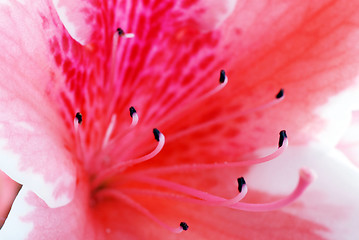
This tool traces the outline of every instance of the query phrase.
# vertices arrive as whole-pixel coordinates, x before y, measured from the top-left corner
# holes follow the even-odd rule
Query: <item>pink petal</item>
[[[351,123],[347,130],[340,141],[337,146],[348,158],[355,166],[359,167],[359,153],[358,149],[359,139],[359,111],[354,111],[352,115]]]
[[[65,24],[70,34],[82,44],[92,43],[102,33],[98,31],[100,29],[115,30],[117,25],[125,29],[130,29],[132,28],[136,18],[145,13],[152,15],[154,10],[165,11],[175,12],[179,18],[183,17],[182,21],[188,21],[189,18],[201,31],[208,31],[218,27],[233,11],[237,1],[233,0],[218,1],[216,0],[201,0],[176,2],[164,2],[152,0],[148,0],[140,2],[126,1],[115,1],[111,2],[76,0],[55,0],[55,5],[61,18]],[[120,11],[116,9],[116,5],[121,7]],[[110,21],[103,21],[107,16]]]
[[[88,215],[89,211],[88,210],[89,206],[87,200],[88,200],[87,196],[82,196],[76,195],[75,200],[65,206],[57,208],[49,208],[44,201],[40,199],[37,195],[25,188],[23,188],[20,192],[14,203],[9,216],[0,232],[0,238],[3,239],[82,239],[104,239],[95,235],[96,226],[92,224],[92,216]]]
[[[150,128],[157,127],[167,135],[172,137],[166,148],[166,157],[175,161],[204,153],[203,158],[208,159],[226,156],[230,160],[259,146],[276,143],[277,133],[282,129],[287,129],[293,141],[302,142],[318,137],[311,133],[325,131],[328,121],[317,113],[317,108],[327,103],[329,97],[354,84],[358,62],[357,46],[353,44],[357,31],[354,23],[359,21],[356,9],[359,3],[351,2],[352,6],[348,8],[346,3],[340,1],[313,3],[294,2],[284,3],[279,1],[265,4],[252,3],[238,4],[232,15],[213,31],[203,33],[195,23],[193,12],[180,10],[172,2],[152,2],[146,10],[122,1],[116,9],[105,4],[100,8],[100,3],[92,3],[91,8],[81,4],[68,4],[73,19],[78,14],[89,16],[76,19],[80,21],[86,20],[89,31],[93,33],[87,46],[90,50],[85,55],[79,54],[75,60],[66,60],[60,63],[67,78],[67,85],[63,92],[71,96],[61,100],[68,105],[66,115],[71,117],[76,108],[81,110],[88,122],[86,139],[96,146],[113,114],[124,116],[124,110],[133,105],[140,111],[142,123]],[[227,115],[244,112],[271,100],[280,88],[284,88],[287,96],[284,103],[269,110],[246,114],[241,117],[226,119]],[[190,104],[218,85],[218,73],[221,68],[227,69],[230,83],[221,93],[198,104]],[[126,31],[134,33],[136,37],[119,42],[116,58],[111,58],[112,37],[117,27],[122,27]],[[200,127],[197,131],[179,139],[174,137],[193,127]],[[116,60],[119,66],[112,83],[107,73],[111,71]],[[200,128],[201,124],[213,119],[220,120],[215,124]],[[84,73],[77,64],[84,57],[89,59],[80,66],[86,68]],[[221,15],[223,19],[230,13],[231,6]],[[92,131],[92,126],[101,126],[99,133]],[[179,156],[177,145],[192,152],[182,151]],[[208,151],[205,146],[216,147],[216,152]],[[124,122],[128,119],[120,117],[119,122]],[[121,126],[116,132],[125,131]],[[61,2],[63,7],[67,6],[66,2]],[[111,89],[111,94],[103,93]],[[182,111],[184,105],[190,106]],[[278,24],[278,19],[285,19]],[[84,24],[77,23],[84,29]]]
[[[0,72],[1,78],[0,97],[1,95],[0,118],[1,133],[0,140],[1,157],[0,166],[3,171],[16,181],[25,184],[48,203],[52,207],[66,204],[72,197],[75,185],[75,172],[71,157],[65,145],[65,140],[69,138],[68,132],[56,105],[58,88],[62,86],[64,79],[56,66],[49,42],[63,37],[64,30],[50,3],[26,1],[24,5],[13,0],[10,6],[0,5],[0,26],[2,38],[0,45],[2,50]]]
[[[162,65],[172,67],[173,74],[168,81],[179,80],[185,74],[178,69],[187,69],[193,75],[192,88],[183,84],[176,88],[177,93],[170,93],[171,86],[164,85],[159,95],[143,107],[144,103],[134,103],[143,109],[151,106],[153,114],[150,123],[155,124],[167,115],[173,116],[162,126],[158,126],[168,138],[167,144],[162,155],[164,161],[158,161],[159,164],[185,161],[201,155],[200,161],[218,161],[231,160],[244,153],[262,146],[275,144],[278,132],[282,129],[286,129],[292,142],[301,143],[326,137],[318,134],[326,131],[331,121],[319,113],[318,108],[328,103],[330,97],[356,84],[355,79],[358,73],[358,47],[357,43],[359,15],[357,10],[359,6],[359,1],[350,1],[351,7],[344,1],[296,2],[273,1],[261,4],[252,2],[237,6],[233,14],[221,27],[215,53],[208,53],[214,58],[206,61],[204,56],[193,53],[192,58],[204,60],[200,64],[196,61],[188,63],[176,62],[179,66],[167,64]],[[214,82],[220,68],[228,69],[229,84],[219,94],[176,115],[172,114],[186,102],[195,101],[195,92],[210,81]],[[286,97],[282,103],[270,109],[228,120],[226,116],[236,113],[244,112],[272,100],[280,88],[284,88]],[[214,119],[219,119],[218,123],[203,127],[193,133],[169,140],[183,131],[200,125]],[[170,107],[168,102],[176,102]],[[151,82],[151,76],[145,79]],[[224,57],[228,62],[221,62]],[[204,46],[201,51],[207,51]],[[151,69],[154,76],[155,69]]]
[[[138,224],[124,224],[118,225],[122,231],[117,232],[123,232],[138,239],[142,239],[153,235],[160,239],[264,239],[322,239],[316,231],[321,230],[326,231],[326,227],[310,219],[304,219],[299,216],[281,211],[277,211],[262,213],[251,213],[233,210],[219,207],[212,208],[205,206],[190,204],[184,202],[158,198],[154,196],[141,196],[134,198],[146,207],[162,220],[174,227],[178,225],[179,221],[186,221],[190,226],[188,231],[184,232],[179,236],[174,235],[166,230],[142,216],[137,216],[135,212],[131,214]],[[188,185],[195,185],[196,187],[228,197],[235,192],[236,186],[231,186],[231,181],[225,181],[231,177],[232,182],[235,182],[236,177],[240,176],[241,170],[227,172],[219,171],[215,174],[208,173],[208,182],[205,175],[196,173],[196,177],[188,177],[181,180]],[[251,197],[246,201],[253,202],[265,202],[273,200],[279,197],[251,190]],[[106,221],[111,222],[115,221],[116,212],[112,218],[107,218]],[[138,228],[144,229],[138,232]],[[200,180],[206,179],[200,183]],[[126,212],[131,210],[125,209]]]
[[[159,239],[207,239],[264,239],[269,236],[273,239],[320,239],[315,231],[325,228],[309,220],[305,220],[291,214],[283,212],[255,213],[249,213],[220,208],[209,209],[206,207],[162,199],[158,199],[152,196],[135,199],[143,204],[164,221],[175,227],[179,224],[179,220],[186,220],[190,225],[190,230],[179,235],[175,235],[162,228],[122,202],[107,200],[103,203],[95,207],[89,203],[86,186],[80,185],[73,202],[58,208],[50,208],[39,198],[33,193],[23,188],[20,193],[4,226],[0,232],[0,238],[5,239],[83,239],[117,239],[121,238],[132,239],[145,239],[149,237]],[[257,198],[263,196],[263,194],[256,194]]]
[[[341,238],[355,239],[359,232],[356,226],[359,220],[359,208],[357,203],[359,199],[358,185],[359,179],[359,173],[358,169],[351,165],[343,154],[334,148],[329,148],[326,146],[317,145],[303,146],[293,146],[275,161],[268,164],[259,165],[251,168],[248,174],[244,175],[247,179],[249,189],[254,189],[272,194],[284,194],[291,190],[296,183],[296,176],[300,168],[304,166],[313,169],[317,173],[318,177],[298,201],[289,206],[282,209],[284,213],[292,214],[298,218],[306,219],[321,227],[314,231],[320,236],[325,239],[343,239]]]
[[[255,3],[246,4],[241,8],[248,10],[227,21],[239,20],[241,33],[240,44],[238,51],[238,67],[234,72],[234,76],[239,78],[230,89],[233,94],[245,96],[248,91],[258,96],[258,100],[268,95],[268,91],[274,92],[281,87],[285,89],[286,98],[282,104],[265,113],[263,118],[261,113],[250,115],[246,120],[252,122],[251,126],[237,128],[248,142],[248,137],[262,135],[260,139],[252,140],[258,143],[268,141],[265,136],[269,136],[274,129],[286,129],[291,137],[291,141],[304,143],[310,139],[318,139],[318,132],[326,131],[329,120],[318,114],[317,109],[328,102],[330,97],[339,93],[344,90],[357,84],[356,77],[358,73],[358,59],[356,39],[358,35],[358,29],[356,24],[359,20],[358,9],[358,1],[345,2],[341,1],[301,1],[295,2],[275,1],[275,2],[259,4]],[[243,98],[236,101],[242,102],[252,98]]]
[[[351,7],[341,1],[301,2],[288,2],[277,1],[263,4],[256,3],[238,4],[230,17],[213,31],[203,32],[195,23],[193,11],[182,11],[170,2],[149,2],[144,2],[145,10],[138,5],[123,1],[115,8],[105,4],[100,8],[100,3],[92,3],[90,8],[82,4],[62,2],[61,6],[68,7],[68,11],[81,29],[86,27],[81,21],[86,20],[88,30],[93,33],[87,46],[90,50],[85,57],[89,59],[85,66],[86,72],[65,65],[75,65],[64,61],[61,65],[67,77],[67,86],[63,91],[70,96],[68,117],[78,108],[87,117],[87,138],[91,145],[98,144],[113,114],[119,115],[118,122],[127,122],[124,111],[130,106],[136,106],[141,116],[141,121],[147,128],[158,127],[166,135],[171,137],[162,156],[166,156],[166,160],[156,162],[171,164],[170,159],[174,162],[198,155],[210,161],[221,156],[225,160],[232,160],[242,154],[264,145],[275,144],[280,129],[287,129],[292,141],[301,142],[320,138],[312,132],[324,132],[330,121],[318,114],[317,109],[327,103],[330,97],[355,84],[359,54],[356,42],[359,3],[351,1]],[[285,88],[286,101],[271,109],[228,119],[228,115],[241,113],[272,100],[280,88]],[[197,104],[192,102],[218,86],[218,73],[221,68],[228,70],[229,84],[222,92]],[[111,58],[112,37],[117,26],[135,34],[135,39],[121,39],[118,46],[118,52],[115,59]],[[107,73],[114,70],[112,64],[119,65],[112,83]],[[190,134],[183,135],[183,129],[199,128]],[[228,7],[221,16],[225,19],[232,8]],[[218,123],[199,127],[216,118]],[[102,126],[98,133],[92,131],[92,126]],[[124,132],[122,125],[114,132]],[[76,14],[83,14],[88,17],[76,18]],[[208,148],[217,150],[208,152]],[[107,90],[112,94],[105,94]]]

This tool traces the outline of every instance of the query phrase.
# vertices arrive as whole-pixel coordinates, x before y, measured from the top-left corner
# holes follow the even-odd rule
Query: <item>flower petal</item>
[[[168,179],[212,193],[227,197],[234,193],[236,188],[236,178],[242,176],[246,179],[248,187],[248,193],[244,201],[252,203],[270,202],[290,193],[294,188],[298,177],[299,169],[303,167],[309,167],[317,173],[318,177],[296,202],[277,211],[264,213],[248,213],[220,208],[216,208],[192,205],[181,202],[164,199],[153,200],[153,196],[139,195],[137,200],[149,208],[163,219],[170,218],[171,222],[175,222],[174,218],[178,220],[185,220],[190,226],[190,231],[183,233],[183,238],[194,238],[217,239],[222,236],[227,239],[235,239],[241,237],[245,239],[267,239],[269,235],[271,239],[339,239],[346,235],[353,239],[359,234],[355,225],[358,221],[359,211],[357,204],[359,197],[357,185],[359,178],[358,170],[339,152],[335,149],[317,145],[310,145],[306,146],[292,146],[281,156],[275,160],[248,169],[216,169],[211,171],[180,173],[161,176]]]
[[[183,202],[157,198],[153,196],[141,196],[136,199],[162,220],[174,227],[181,221],[185,221],[189,226],[189,230],[178,236],[174,235],[161,227],[142,216],[131,215],[139,222],[148,228],[143,231],[138,231],[139,225],[124,226],[120,228],[128,234],[135,236],[140,239],[144,238],[153,232],[161,239],[260,239],[322,239],[317,232],[319,230],[325,230],[325,227],[315,222],[311,219],[304,219],[297,215],[280,211],[265,212],[258,213],[238,211],[222,207],[215,207],[190,204]],[[252,193],[251,201],[255,200],[260,201],[273,200],[273,195],[269,196],[263,193],[258,193],[253,195],[253,190]],[[218,190],[222,187],[228,190],[228,185],[223,185],[213,178],[211,184],[215,185],[214,189]],[[210,193],[212,189],[208,182],[202,183],[201,187],[206,187]],[[197,175],[194,184],[198,183]],[[228,193],[222,192],[223,196]],[[222,176],[224,174],[217,174]]]
[[[233,11],[234,4],[231,0],[223,4],[223,11],[218,6],[219,14],[213,14],[220,24],[211,31],[201,31],[202,27],[193,20],[196,6],[209,7],[211,2],[199,1],[192,5],[186,1],[179,5],[169,2],[144,1],[140,4],[124,1],[115,6],[111,3],[75,1],[59,1],[58,4],[78,27],[92,33],[88,46],[93,48],[94,61],[84,67],[96,66],[91,74],[82,77],[83,81],[80,85],[75,77],[68,77],[68,88],[77,102],[72,104],[81,106],[92,125],[107,125],[113,114],[121,117],[129,106],[135,106],[140,115],[140,121],[149,129],[157,127],[173,138],[194,127],[199,128],[181,139],[176,139],[174,147],[167,145],[166,158],[188,158],[187,150],[180,157],[175,149],[179,145],[191,150],[191,155],[199,155],[204,151],[209,157],[230,156],[228,160],[241,154],[276,141],[277,133],[282,129],[287,129],[292,141],[305,142],[323,135],[312,135],[313,130],[323,132],[330,123],[319,113],[318,108],[327,103],[329,97],[355,84],[359,62],[358,47],[356,43],[359,1],[350,1],[351,7],[344,1],[299,2],[238,3]],[[247,110],[272,100],[280,88],[284,88],[287,96],[284,103],[269,110],[246,114]],[[229,84],[219,93],[196,104],[196,100],[218,85],[218,73],[221,68],[228,70]],[[118,51],[112,59],[111,50],[113,35],[117,26],[135,34],[135,39],[119,39]],[[113,79],[105,73],[113,71],[114,65],[118,67]],[[112,89],[111,94],[103,94],[104,89]],[[217,152],[209,151],[201,146],[209,146]],[[93,141],[101,138],[88,133]],[[219,120],[214,124],[207,124],[212,119]],[[231,118],[231,114],[242,114],[242,116]],[[200,146],[194,150],[188,144]],[[127,121],[118,116],[118,122]],[[102,79],[104,84],[100,80],[93,84],[94,79]],[[75,84],[76,91],[70,91]],[[90,109],[100,109],[99,113]],[[124,132],[123,128],[114,132]],[[186,7],[184,12],[179,6]]]
[[[358,135],[359,131],[359,111],[354,111],[352,114],[351,123],[349,127],[343,136],[340,142],[338,143],[337,148],[344,152],[344,153],[348,158],[355,166],[359,167],[359,153],[358,149],[359,139]]]
[[[239,127],[246,139],[251,134],[255,136],[254,132],[260,132],[262,138],[255,142],[267,141],[265,136],[270,136],[272,129],[286,129],[291,137],[291,141],[303,143],[310,139],[319,139],[320,135],[311,134],[326,131],[329,120],[318,112],[318,108],[328,103],[330,97],[358,84],[357,78],[358,72],[358,45],[355,40],[358,36],[358,29],[359,15],[357,10],[359,6],[359,1],[321,1],[317,2],[307,1],[290,2],[282,1],[261,4],[253,3],[244,6],[242,14],[238,14],[227,21],[239,21],[241,33],[239,49],[234,57],[238,57],[238,68],[233,71],[232,77],[239,78],[230,89],[228,96],[245,96],[247,91],[259,97],[268,96],[268,92],[275,93],[280,88],[284,88],[286,97],[283,103],[262,115],[261,113],[250,115],[246,120],[251,122],[253,126]]]
[[[139,98],[136,103],[140,108],[153,107],[150,124],[155,125],[156,121],[162,123],[163,118],[167,120],[162,126],[157,126],[168,138],[162,156],[166,158],[157,162],[164,164],[199,156],[210,161],[230,160],[256,148],[276,143],[279,130],[286,129],[291,142],[303,143],[313,139],[322,140],[329,136],[322,133],[335,124],[319,108],[329,103],[329,99],[342,91],[358,84],[357,80],[359,60],[357,39],[359,18],[359,1],[322,1],[318,2],[306,1],[273,1],[262,3],[253,2],[237,6],[232,16],[220,27],[218,41],[214,41],[213,51],[207,51],[207,47],[202,47],[197,55],[194,51],[191,59],[200,58],[204,63],[193,60],[197,67],[190,71],[193,76],[191,83],[193,87],[169,83],[173,79],[179,80],[184,73],[179,71],[173,75],[169,75],[168,86],[164,84],[159,95],[149,102],[141,103]],[[229,83],[220,93],[195,105],[198,89],[203,90],[210,79],[216,80],[221,67],[228,70]],[[283,102],[266,110],[251,112],[256,107],[272,101],[281,87],[285,89],[285,98]],[[164,64],[167,68],[171,68],[175,71],[186,68],[184,64],[181,66]],[[350,110],[342,106],[343,115],[348,115]],[[200,54],[213,56],[210,61]],[[191,106],[181,110],[188,101]],[[186,67],[194,66],[190,60]],[[177,89],[172,94],[168,89]],[[193,132],[182,134],[195,128]],[[337,137],[338,133],[334,131],[333,136]],[[151,69],[153,76],[156,69]],[[208,123],[217,120],[213,125]],[[222,57],[228,60],[222,62]],[[230,117],[237,114],[241,116]],[[166,119],[166,114],[171,116]],[[181,145],[181,151],[177,150]],[[145,80],[151,81],[150,77]]]
[[[188,231],[177,235],[170,232],[146,217],[122,201],[113,199],[105,199],[100,202],[91,202],[88,196],[88,189],[84,181],[80,181],[73,201],[65,206],[57,208],[50,208],[38,197],[32,192],[23,187],[14,204],[9,216],[0,232],[0,238],[9,239],[47,239],[51,238],[68,239],[117,239],[121,238],[132,239],[145,239],[152,235],[159,239],[236,239],[240,238],[249,239],[265,239],[269,236],[273,239],[321,239],[315,231],[326,229],[322,226],[286,212],[250,213],[219,207],[204,206],[152,196],[129,196],[141,204],[163,221],[173,227],[177,227],[180,221],[186,221],[190,227]],[[206,174],[199,174],[189,182],[187,177],[187,183],[197,185],[211,192],[218,192],[223,196],[236,191],[237,187],[226,180],[238,174],[238,170],[232,170],[223,176],[223,171]],[[258,201],[259,197],[274,198],[265,194],[256,194],[254,200]],[[207,182],[206,175],[213,178]],[[19,225],[23,231],[19,232]]]
[[[208,1],[204,0],[188,1],[184,1],[176,3],[154,0],[149,0],[134,2],[129,0],[123,1],[114,1],[110,2],[77,0],[53,0],[61,18],[72,36],[81,43],[85,45],[94,41],[105,29],[114,31],[117,27],[121,27],[127,30],[133,28],[139,18],[144,18],[146,14],[152,15],[153,18],[161,17],[164,11],[177,13],[177,18],[182,18],[182,21],[192,21],[202,31],[208,31],[218,27],[232,12],[238,0],[227,0],[223,1],[213,0]]]
[[[0,232],[0,238],[3,239],[82,239],[103,239],[93,234],[96,229],[94,225],[91,225],[91,216],[88,216],[88,205],[85,205],[87,196],[76,196],[75,200],[65,206],[57,208],[49,208],[46,203],[42,200],[34,193],[24,187],[20,192],[14,203],[11,211],[3,227]]]
[[[66,33],[55,12],[50,2],[46,1],[25,1],[21,3],[17,1],[11,1],[10,5],[0,5],[0,26],[2,38],[0,45],[2,52],[0,59],[1,63],[0,70],[0,97],[1,101],[0,110],[0,145],[1,155],[0,168],[16,181],[26,185],[47,202],[52,207],[66,204],[72,197],[75,186],[75,170],[66,144],[69,140],[70,135],[59,112],[58,103],[58,90],[63,84],[63,78],[53,57],[59,50],[60,45],[50,43],[66,41]]]
[[[300,146],[293,146],[285,153],[275,161],[261,165],[256,166],[251,168],[248,174],[245,175],[250,189],[252,184],[254,189],[273,194],[286,194],[295,184],[296,179],[295,177],[300,168],[304,166],[315,170],[318,176],[316,180],[296,203],[282,209],[282,211],[313,222],[322,226],[316,233],[326,239],[355,238],[359,233],[358,229],[355,227],[359,219],[359,208],[357,203],[359,199],[358,185],[359,179],[359,172],[346,158],[343,154],[334,148],[330,148],[318,145]],[[268,182],[273,183],[268,187]]]

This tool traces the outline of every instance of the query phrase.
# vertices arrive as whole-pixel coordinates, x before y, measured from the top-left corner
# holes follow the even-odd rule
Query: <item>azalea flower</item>
[[[343,223],[339,229],[327,210],[334,202],[327,202],[316,215],[312,210],[321,205],[316,196],[330,196],[338,194],[325,186],[328,181],[318,180],[319,184],[300,201],[300,196],[315,178],[314,169],[327,180],[343,183],[351,189],[355,188],[352,183],[332,175],[325,168],[325,159],[331,167],[355,178],[357,174],[317,145],[307,152],[299,147],[289,156],[282,155],[288,144],[285,128],[294,144],[317,143],[338,132],[328,128],[333,122],[317,110],[328,103],[330,97],[356,84],[358,69],[357,25],[359,1],[276,1],[262,3],[238,1],[110,1],[58,0],[55,4],[49,0],[27,1],[8,1],[0,6],[1,42],[1,111],[0,168],[23,186],[0,233],[2,239],[149,239],[183,239],[269,239],[313,239],[340,235],[355,219],[356,209],[341,219]],[[255,150],[272,145],[270,151],[257,156]],[[344,204],[354,204],[350,197]],[[252,166],[263,162],[262,168]],[[265,180],[263,172],[271,175]]]

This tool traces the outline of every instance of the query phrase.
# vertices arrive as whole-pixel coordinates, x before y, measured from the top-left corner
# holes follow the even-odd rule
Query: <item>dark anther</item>
[[[132,118],[134,113],[136,113],[136,111],[134,107],[132,105],[129,109],[131,118]]]
[[[80,112],[77,112],[75,118],[76,116],[76,118],[78,122],[78,124],[81,124],[83,120],[82,115]]]
[[[280,135],[278,146],[279,147],[281,147],[282,146],[284,141],[287,137],[286,132],[287,131],[284,130],[280,131],[279,135]]]
[[[124,29],[118,28],[117,27],[117,32],[119,35],[120,36],[124,36],[125,34],[126,33],[122,30]]]
[[[276,99],[280,99],[281,98],[284,96],[284,89],[279,89],[281,90],[277,93],[276,98]]]
[[[219,81],[221,84],[225,82],[226,76],[225,71],[223,70],[220,71],[220,76]]]
[[[154,136],[157,141],[161,140],[159,139],[160,137],[160,131],[156,128],[154,128],[153,131]]]
[[[186,224],[188,223],[182,222],[180,224],[180,228],[181,226],[183,230],[186,231],[188,230],[189,226]]]
[[[237,179],[238,185],[238,191],[241,192],[242,190],[243,185],[246,184],[246,183],[243,177],[241,177]]]

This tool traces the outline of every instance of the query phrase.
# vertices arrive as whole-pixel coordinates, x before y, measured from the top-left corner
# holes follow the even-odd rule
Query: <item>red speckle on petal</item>
[[[70,68],[72,67],[72,63],[69,59],[65,59],[63,66],[63,72],[65,72],[65,73],[69,72]]]
[[[62,62],[62,56],[59,54],[57,54],[54,56],[55,62],[57,65],[57,66],[61,66]]]
[[[62,50],[66,53],[68,52],[69,48],[69,41],[68,36],[64,35],[62,37]]]
[[[63,106],[64,106],[67,113],[67,116],[72,116],[75,112],[74,106],[72,104],[70,100],[67,96],[65,92],[61,92],[60,94],[61,98],[62,99],[64,104]]]
[[[182,7],[184,8],[188,8],[194,5],[199,1],[196,0],[185,0],[181,2]]]

